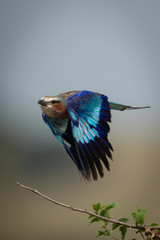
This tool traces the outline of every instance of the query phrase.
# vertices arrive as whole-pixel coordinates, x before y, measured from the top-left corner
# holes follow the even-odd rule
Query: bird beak
[[[47,105],[46,101],[45,101],[41,99],[41,100],[38,101],[38,105],[39,104],[43,106],[47,106]]]

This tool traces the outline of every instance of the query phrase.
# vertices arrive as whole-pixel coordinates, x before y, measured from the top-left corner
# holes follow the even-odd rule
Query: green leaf
[[[103,205],[103,207],[102,205],[100,209],[106,208],[106,205]]]
[[[149,226],[159,226],[159,224],[155,223],[153,223]]]
[[[89,215],[88,219],[90,219],[94,217],[93,215]]]
[[[101,207],[102,210],[100,211],[100,215],[104,217],[109,218],[109,210],[110,210],[116,206],[116,203],[112,203],[106,206]]]
[[[93,208],[97,213],[99,211],[101,207],[101,203],[99,201],[97,204],[93,204]]]
[[[120,218],[118,221],[126,223],[130,220],[127,218]]]
[[[108,211],[113,208],[115,208],[117,204],[116,203],[112,203],[106,206],[106,210]]]
[[[138,212],[142,210],[137,206],[136,208]]]
[[[128,227],[124,226],[121,225],[119,229],[121,233],[121,239],[124,240],[125,239],[126,231],[127,233],[127,228]]]
[[[146,212],[146,210],[141,210],[140,208],[136,207],[136,208],[138,212],[134,213],[136,212],[131,213],[131,217],[132,215],[135,220],[137,224],[141,225],[145,224],[144,223]]]
[[[108,230],[104,230],[106,231],[99,231],[96,235],[96,237],[104,235],[109,236],[110,236],[110,231]]]
[[[112,223],[112,230],[113,230],[119,227],[120,226],[122,226],[118,223],[114,223],[113,225]],[[130,220],[127,218],[122,218],[117,221],[120,221],[126,223]]]
[[[112,224],[112,230],[114,230],[120,226],[121,225],[117,223],[113,223],[115,224]]]
[[[105,208],[106,209],[102,209],[100,212],[100,216],[102,216],[108,218],[109,218],[109,211]]]
[[[101,220],[99,218],[95,217],[93,218],[89,221],[89,225],[95,222],[99,222]]]

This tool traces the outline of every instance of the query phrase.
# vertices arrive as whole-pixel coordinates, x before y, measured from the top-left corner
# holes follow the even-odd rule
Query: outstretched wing
[[[112,158],[111,150],[113,150],[111,145],[108,140],[107,136],[110,129],[108,124],[111,120],[111,116],[110,109],[107,97],[100,94],[87,91],[80,91],[71,97],[66,100],[66,107],[71,119],[72,132],[76,150],[77,151],[81,166],[81,171],[89,181],[92,173],[93,180],[97,180],[97,169],[100,176],[103,177],[103,169],[101,160],[109,171],[109,167],[108,156],[111,160]]]
[[[76,165],[81,172],[83,172],[83,171],[78,155],[76,150],[74,141],[72,133],[71,124],[71,119],[54,119],[45,115],[46,114],[42,113],[43,120],[44,120],[47,125],[48,125],[52,132],[56,137],[61,144],[63,145],[67,152],[73,160]]]

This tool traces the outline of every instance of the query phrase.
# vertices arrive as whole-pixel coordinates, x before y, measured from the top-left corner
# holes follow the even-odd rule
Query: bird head
[[[64,104],[61,100],[60,97],[56,96],[55,97],[49,96],[45,96],[41,98],[38,102],[41,106],[41,108],[44,114],[45,114],[49,117],[56,118],[67,118],[68,114],[66,110],[66,108]]]

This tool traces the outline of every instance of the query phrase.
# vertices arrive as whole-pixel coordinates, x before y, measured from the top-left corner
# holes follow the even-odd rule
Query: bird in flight
[[[110,102],[108,101],[108,97],[102,94],[96,92],[86,91],[71,91],[63,93],[56,96],[45,96],[41,98],[38,102],[41,106],[42,112],[42,116],[45,122],[49,127],[54,135],[63,146],[74,162],[84,178],[89,181],[92,178],[97,181],[98,176],[103,177],[104,173],[103,168],[103,164],[110,171],[109,161],[107,160],[112,159],[112,153],[113,149],[111,144],[108,139],[108,134],[110,130],[109,124],[111,121],[111,111],[112,109],[121,111],[125,110],[136,109],[148,108],[150,106],[142,107],[133,107],[116,103]]]

